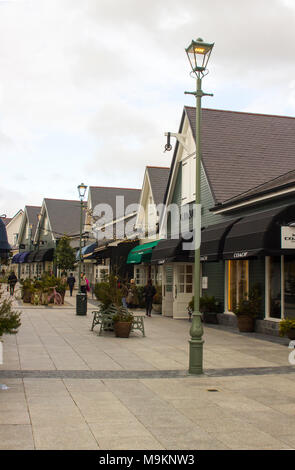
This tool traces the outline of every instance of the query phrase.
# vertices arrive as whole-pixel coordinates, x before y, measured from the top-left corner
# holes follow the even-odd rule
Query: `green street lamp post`
[[[203,96],[213,96],[202,91],[202,78],[208,73],[207,66],[214,44],[205,43],[200,37],[195,42],[194,39],[186,50],[187,55],[192,69],[192,73],[196,76],[197,87],[195,92],[184,92],[187,94],[193,94],[196,98],[196,194],[195,204],[196,204],[195,218],[201,218],[201,211],[199,210],[201,203],[201,193],[200,189],[201,183],[201,100]],[[201,319],[201,314],[199,310],[200,306],[200,252],[201,230],[201,220],[195,220],[195,252],[194,275],[194,311],[192,315],[192,324],[190,330],[190,334],[191,338],[189,342],[189,374],[199,375],[203,373],[203,329]]]
[[[87,188],[82,182],[78,187],[77,186],[80,200],[80,230],[79,251],[78,274],[78,292],[76,300],[76,315],[85,315],[87,310],[87,299],[86,294],[81,293],[81,275],[82,253],[82,241],[83,219],[83,207],[84,199]]]

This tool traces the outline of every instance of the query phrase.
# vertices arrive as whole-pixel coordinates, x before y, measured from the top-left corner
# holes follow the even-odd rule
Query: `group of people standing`
[[[90,290],[90,285],[89,281],[86,277],[85,273],[81,273],[81,280],[80,284],[81,288],[81,292],[87,294]],[[72,296],[73,291],[75,284],[76,281],[74,275],[73,277],[73,273],[71,273],[66,282],[67,282],[68,286],[69,286],[70,296]]]
[[[122,305],[127,308],[133,308],[138,305],[137,291],[134,279],[131,279],[129,284],[123,284],[118,281],[118,286],[122,291]],[[145,303],[146,311],[146,315],[150,317],[151,315],[153,299],[156,293],[156,289],[152,282],[150,278],[145,286],[143,292]],[[15,286],[18,280],[13,270],[8,277],[8,283],[10,295],[14,295]],[[86,277],[85,273],[81,273],[81,292],[87,294],[90,290],[90,285],[89,281]],[[68,277],[63,276],[66,284],[68,285],[71,297],[72,295],[76,280],[72,272]]]
[[[137,292],[136,286],[133,278],[128,285],[124,284],[119,286],[122,290],[123,297],[122,298],[122,305],[127,308],[132,308],[138,305]],[[146,310],[146,316],[152,317],[151,316],[153,298],[156,293],[156,289],[153,285],[151,279],[149,279],[146,286],[145,285],[143,293],[144,297]]]

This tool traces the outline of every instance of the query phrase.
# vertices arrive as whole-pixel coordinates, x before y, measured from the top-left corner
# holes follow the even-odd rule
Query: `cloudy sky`
[[[210,73],[203,82],[204,91],[213,92],[215,97],[203,98],[203,107],[295,116],[295,0],[155,0],[6,0],[0,0],[0,125],[1,189],[0,212],[11,216],[26,205],[41,205],[43,197],[77,199],[77,184],[141,188],[145,165],[169,166],[173,152],[163,153],[165,131],[177,132],[184,105],[194,105],[194,97],[184,94],[184,90],[193,90],[196,84],[189,74],[190,70],[184,49],[197,37],[216,43],[209,64]]]

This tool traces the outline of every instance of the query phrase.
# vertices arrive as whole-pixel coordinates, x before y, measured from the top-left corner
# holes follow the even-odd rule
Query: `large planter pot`
[[[119,321],[114,323],[114,329],[116,337],[124,338],[128,338],[129,337],[132,325],[132,322],[121,322]]]
[[[155,313],[160,314],[162,313],[162,304],[152,304],[152,307]]]
[[[41,297],[41,304],[44,305],[48,305],[48,294],[49,296],[48,292],[42,292]]]
[[[238,327],[240,332],[254,332],[255,323],[255,319],[252,317],[248,315],[238,315],[237,317]]]
[[[32,293],[30,289],[24,289],[23,292],[22,299],[24,303],[30,303],[31,301],[31,299]]]
[[[287,335],[290,340],[295,340],[295,328],[293,328],[289,330],[287,334]]]
[[[218,320],[217,313],[215,312],[203,312],[203,320],[205,323],[214,324],[218,324]]]

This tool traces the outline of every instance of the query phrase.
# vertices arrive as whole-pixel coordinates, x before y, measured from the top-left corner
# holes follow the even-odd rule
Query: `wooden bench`
[[[100,310],[92,312],[93,316],[93,320],[91,330],[92,332],[96,325],[100,325],[99,335],[101,335],[102,331],[109,330],[113,331],[114,329],[113,317],[117,312],[117,308],[113,305],[112,305],[105,309],[101,308]],[[133,321],[131,331],[137,330],[141,331],[142,335],[145,336],[144,321],[144,315],[133,315]],[[125,311],[128,312],[128,310],[124,308]]]

